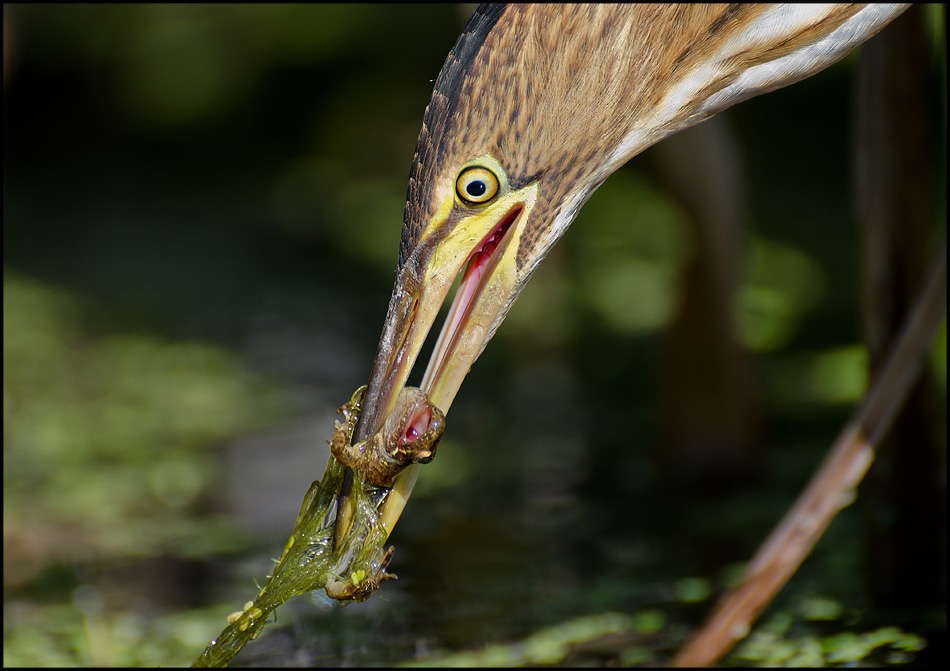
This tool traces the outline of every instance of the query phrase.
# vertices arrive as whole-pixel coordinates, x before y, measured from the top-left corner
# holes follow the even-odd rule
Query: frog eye
[[[490,170],[481,166],[471,166],[463,169],[459,174],[456,181],[456,191],[458,196],[464,204],[472,206],[483,205],[495,197],[499,190],[499,181],[496,175]]]

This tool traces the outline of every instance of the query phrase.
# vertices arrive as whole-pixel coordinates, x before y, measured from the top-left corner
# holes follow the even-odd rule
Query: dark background
[[[189,661],[254,591],[286,539],[308,484],[322,476],[333,413],[368,376],[392,284],[409,164],[431,86],[471,7],[446,6],[4,5],[4,664],[168,665]],[[611,612],[635,614],[648,651],[676,648],[791,503],[865,390],[867,361],[858,329],[858,236],[849,203],[854,56],[811,79],[723,114],[739,154],[747,199],[735,324],[752,364],[761,427],[755,443],[757,469],[732,479],[721,472],[685,486],[664,455],[667,416],[660,413],[666,332],[681,299],[683,266],[695,251],[685,214],[663,184],[651,149],[608,180],[537,274],[466,381],[449,417],[448,434],[394,534],[396,580],[367,603],[333,610],[300,598],[279,612],[279,627],[244,653],[280,663],[386,664],[433,652],[485,649],[582,616]],[[810,621],[787,635],[801,641],[894,624],[929,639],[931,654],[943,650],[945,584],[909,608],[878,608],[868,572],[868,545],[860,504],[845,509],[766,617]],[[933,244],[945,230],[945,66],[943,9],[927,10],[932,40]],[[946,407],[945,329],[930,362],[939,408]],[[653,659],[627,642],[595,659]],[[946,414],[934,419],[945,468]],[[831,609],[825,620],[805,616],[817,603]],[[929,533],[945,540],[946,530],[937,514]]]

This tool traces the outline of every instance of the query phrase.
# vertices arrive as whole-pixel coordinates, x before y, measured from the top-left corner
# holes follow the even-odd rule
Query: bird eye
[[[493,172],[481,166],[470,166],[461,171],[456,181],[456,191],[459,198],[467,205],[482,205],[494,198],[499,189],[499,180]]]

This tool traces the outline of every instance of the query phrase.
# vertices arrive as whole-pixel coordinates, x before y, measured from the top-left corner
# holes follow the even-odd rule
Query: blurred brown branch
[[[790,511],[757,552],[747,568],[741,585],[724,596],[708,622],[684,647],[672,662],[672,667],[710,666],[723,656],[735,642],[747,635],[752,624],[794,572],[831,522],[838,511],[853,502],[855,489],[873,460],[875,447],[882,439],[917,378],[933,339],[945,316],[947,295],[946,252],[945,247],[932,271],[925,289],[909,317],[888,362],[865,397],[864,401],[835,442],[827,458]]]

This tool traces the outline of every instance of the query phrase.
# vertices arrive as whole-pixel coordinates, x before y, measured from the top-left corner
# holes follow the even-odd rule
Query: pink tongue
[[[495,251],[508,229],[521,213],[522,208],[519,206],[512,210],[484,243],[476,250],[464,271],[460,285],[450,310],[443,332],[454,335],[460,322],[463,318],[467,308],[474,298],[482,276],[492,255]]]
[[[489,260],[496,249],[502,237],[507,230],[507,225],[496,230],[473,255],[464,273],[459,293],[463,295],[463,305],[467,305],[470,301],[481,278]],[[453,331],[457,324],[453,324]]]
[[[401,445],[414,441],[428,429],[431,419],[431,411],[427,403],[422,407],[420,412],[410,423],[400,438],[399,443]]]

